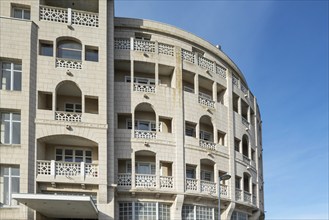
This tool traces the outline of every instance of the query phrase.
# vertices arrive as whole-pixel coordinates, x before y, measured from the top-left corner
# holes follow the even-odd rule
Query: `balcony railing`
[[[204,140],[200,140],[199,142],[199,146],[206,149],[212,150],[216,150],[216,143]]]
[[[201,96],[199,94],[199,103],[206,106],[211,108],[215,108],[215,101],[209,99]]]
[[[182,49],[182,60],[189,61],[187,62],[195,63],[194,54],[195,53]]]
[[[217,74],[226,79],[226,69],[225,68],[221,66],[216,64],[216,74]]]
[[[243,161],[249,165],[250,164],[250,160],[247,156],[243,155]]]
[[[239,78],[237,78],[234,74],[232,78],[233,85],[239,88]]]
[[[55,114],[55,120],[65,121],[76,122],[81,122],[81,120],[82,114],[80,113],[68,112],[56,111]]]
[[[243,190],[239,189],[236,188],[235,192],[235,196],[237,201],[242,201],[242,191]]]
[[[198,180],[196,179],[186,178],[186,190],[197,191],[198,187]]]
[[[40,20],[55,22],[64,23],[71,25],[71,24],[84,26],[93,27],[98,27],[99,23],[99,15],[96,13],[74,10],[70,8],[63,8],[53,7],[41,5],[40,8]]]
[[[198,65],[203,68],[211,72],[214,72],[214,62],[204,57],[200,56],[198,58]]]
[[[129,173],[119,173],[117,179],[117,185],[120,186],[127,187],[131,187],[132,183],[132,181],[131,174]]]
[[[229,196],[228,186],[223,184],[220,185],[221,192],[221,196],[225,198],[228,198]]]
[[[175,50],[173,45],[162,43],[155,41],[143,40],[131,38],[115,38],[114,41],[114,49],[119,50],[129,50],[145,52],[149,53],[153,53],[158,52],[158,54],[161,54],[169,56],[174,56],[175,54]]]
[[[37,163],[37,175],[54,176],[72,176],[93,177],[98,177],[98,166],[97,164],[93,164],[81,162],[80,163],[76,162],[70,162],[56,161],[52,160],[50,161],[46,161],[38,160]]]
[[[135,185],[136,187],[149,188],[155,188],[156,186],[156,175],[142,174],[136,174],[135,177]]]
[[[204,193],[216,194],[216,183],[204,180],[201,180],[200,183],[201,193],[203,193],[206,192]]]
[[[135,138],[153,139],[156,139],[157,136],[155,131],[138,130],[137,130],[135,130]]]
[[[61,58],[56,58],[56,67],[60,68],[75,69],[82,69],[82,61],[80,60],[73,60]]]
[[[249,192],[245,191],[244,192],[244,202],[246,202],[252,204],[252,196]]]
[[[171,189],[174,187],[173,177],[171,176],[160,176],[160,188],[164,188]]]
[[[134,91],[144,92],[151,93],[155,93],[155,85],[143,84],[138,83],[134,83]]]

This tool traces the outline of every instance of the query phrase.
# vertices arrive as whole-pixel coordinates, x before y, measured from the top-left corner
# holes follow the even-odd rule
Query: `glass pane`
[[[62,161],[63,159],[64,158],[60,155],[56,155],[56,161]]]
[[[80,44],[76,42],[72,41],[68,40],[70,41],[61,41],[58,47],[58,48],[63,49],[71,49],[82,50],[82,48],[81,44]]]
[[[71,156],[65,156],[65,162],[73,162],[73,157]]]
[[[12,115],[12,119],[15,121],[20,121],[21,119],[21,115],[18,113],[13,113]]]
[[[7,175],[9,175],[9,167],[1,167],[1,174],[2,176]]]
[[[150,168],[149,164],[139,164],[138,167],[138,173],[143,174],[151,174],[150,169]]]
[[[18,18],[22,19],[23,18],[22,15],[22,9],[14,9],[14,18]]]
[[[22,65],[20,64],[14,64],[14,70],[17,71],[15,70],[20,71],[22,70]]]
[[[2,69],[5,70],[3,69],[10,70],[11,68],[11,63],[7,63],[3,62],[2,65]]]
[[[13,90],[20,91],[21,89],[21,72],[14,72],[14,77],[13,81],[14,79],[13,86]]]
[[[20,171],[19,167],[11,167],[11,175],[15,176],[19,176],[20,175]]]
[[[73,155],[73,150],[67,150],[69,149],[65,150],[65,155]]]
[[[98,62],[98,50],[88,50],[84,51],[86,52],[85,56],[85,60],[91,61],[95,61]]]
[[[75,104],[75,112],[81,113],[82,107],[82,105],[80,104]]]
[[[11,88],[10,89],[11,85],[10,87],[11,83],[11,75],[10,71],[4,70],[2,72],[1,87],[1,89],[6,90],[10,90]]]
[[[58,155],[62,155],[62,151],[63,153],[62,149],[56,149],[56,154]]]
[[[8,122],[4,122],[4,143],[9,144],[10,144],[10,123]]]
[[[75,162],[83,162],[83,157],[75,157]]]
[[[77,60],[81,60],[81,51],[69,50],[63,49],[59,49],[58,52],[58,57],[61,58],[72,59]]]
[[[87,163],[92,163],[92,159],[90,158],[86,158],[85,161]]]
[[[28,19],[29,21],[30,17],[30,11],[28,10],[24,10],[24,19]]]
[[[90,156],[91,157],[92,156],[92,152],[90,151],[85,151],[86,156]]]
[[[13,122],[12,127],[13,125],[12,130],[12,144],[20,144],[21,128],[21,123],[19,122]]]
[[[149,122],[139,122],[138,126],[138,130],[148,130],[146,131],[150,130]]]
[[[51,44],[43,44],[43,42],[40,46],[40,55],[49,56],[53,56],[53,45]]]
[[[3,195],[4,193],[3,198],[4,201],[2,202],[6,205],[9,205],[9,177],[4,177],[4,181],[3,185],[4,183],[3,190],[4,190]]]

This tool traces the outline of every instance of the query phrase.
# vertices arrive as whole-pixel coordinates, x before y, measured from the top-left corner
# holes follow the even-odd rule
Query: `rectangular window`
[[[90,61],[98,62],[99,57],[98,52],[98,48],[96,47],[86,46],[85,49],[85,60]]]
[[[92,163],[92,151],[90,150],[77,149],[63,148],[56,148],[55,153],[56,157],[56,161],[75,162],[79,162]]]
[[[31,7],[23,5],[25,6],[12,6],[12,17],[20,19],[30,20],[30,8]]]
[[[135,169],[136,169],[135,172],[139,174],[149,174],[154,175],[156,171],[156,167],[154,163],[142,162],[136,162]]]
[[[187,166],[186,167],[186,178],[195,179],[196,178],[195,171],[195,167]]]
[[[201,170],[201,180],[211,181],[212,183],[213,179],[213,173],[210,171],[205,170]]]
[[[202,131],[201,129],[200,134],[200,139],[203,140],[208,141],[212,141],[212,133],[206,131]]]
[[[12,194],[17,193],[19,193],[20,176],[20,172],[19,167],[15,166],[0,166],[0,207],[7,206],[14,206],[18,205],[17,201],[12,199]]]
[[[20,139],[21,133],[21,118],[20,113],[1,113],[1,117],[0,136],[0,143],[5,144],[20,144],[21,138]]]
[[[66,103],[65,106],[65,108],[64,108],[66,112],[72,112],[81,113],[82,111],[82,106],[81,104],[73,103]]]
[[[152,131],[157,131],[156,128],[156,123],[153,121],[147,121],[135,120],[135,130]],[[127,119],[126,122],[126,128],[128,129],[132,129],[132,124],[131,119]],[[162,122],[159,122],[159,124],[158,131],[162,132]]]
[[[9,62],[0,62],[1,66],[1,77],[0,75],[1,81],[1,85],[0,85],[2,90],[10,90],[21,91],[21,87],[22,69],[22,65],[17,63]]]
[[[53,42],[40,41],[39,54],[39,55],[48,56],[53,56]]]
[[[192,205],[183,205],[182,212],[182,220],[194,220],[194,206]]]
[[[161,220],[170,220],[170,204],[161,203],[155,202],[119,202],[119,220],[154,220],[156,219]]]
[[[120,202],[119,205],[119,220],[132,220],[133,218],[133,204],[130,202]]]

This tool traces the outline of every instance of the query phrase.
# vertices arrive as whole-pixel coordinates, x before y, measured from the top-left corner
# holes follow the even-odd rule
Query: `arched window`
[[[77,60],[81,60],[82,58],[82,45],[78,42],[71,40],[63,40],[58,42],[57,51],[57,57],[60,58]]]

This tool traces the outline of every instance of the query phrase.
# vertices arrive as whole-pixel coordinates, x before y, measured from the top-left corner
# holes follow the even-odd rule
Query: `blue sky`
[[[203,38],[215,45],[220,44],[224,52],[234,60],[246,77],[249,86],[257,98],[262,113],[265,180],[265,207],[267,219],[329,219],[328,208],[328,103],[328,30],[329,10],[328,1],[154,1],[131,1],[117,0],[115,15],[121,17],[129,17],[150,19],[173,25],[183,29]]]

